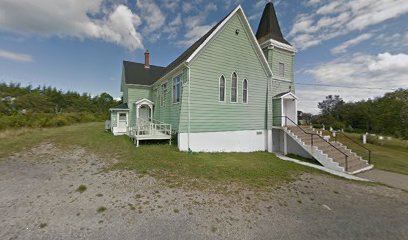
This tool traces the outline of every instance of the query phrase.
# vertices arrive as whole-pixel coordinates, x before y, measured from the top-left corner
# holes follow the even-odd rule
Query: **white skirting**
[[[243,131],[235,131],[213,132],[190,133],[190,149],[195,152],[246,152],[263,151],[268,150],[268,144],[271,150],[271,142],[269,145],[268,141],[272,132],[271,130],[245,130]],[[188,151],[188,133],[178,133],[178,146],[181,151]]]

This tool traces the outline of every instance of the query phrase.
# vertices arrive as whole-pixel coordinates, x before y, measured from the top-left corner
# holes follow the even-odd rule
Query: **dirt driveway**
[[[211,188],[204,190],[192,190],[169,187],[152,177],[129,171],[101,171],[109,162],[79,148],[68,150],[58,149],[51,144],[44,144],[30,150],[16,154],[0,161],[0,239],[209,239],[408,239],[408,192],[381,186],[355,183],[324,175],[304,175],[297,181],[281,186],[270,192],[253,191],[233,184],[224,186],[225,192]]]

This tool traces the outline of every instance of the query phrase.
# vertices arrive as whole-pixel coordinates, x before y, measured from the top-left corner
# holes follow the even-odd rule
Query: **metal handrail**
[[[365,147],[358,142],[349,137],[345,134],[341,132],[334,132],[336,133],[336,137],[335,138],[337,142],[337,134],[339,133],[343,136],[350,140],[359,146],[363,148],[368,151],[368,163],[371,164],[371,150]]]
[[[348,158],[349,156],[335,146],[331,143],[318,134],[314,133],[311,133],[307,132],[291,119],[289,117],[285,116],[277,116],[275,117],[285,118],[285,126],[289,126],[287,124],[287,120],[288,120],[294,124],[297,127],[302,130],[305,134],[309,134],[311,137],[311,145],[313,148],[313,136],[315,136],[315,135],[322,139],[323,141],[327,143],[338,151],[345,156],[345,171],[349,170],[348,169]]]

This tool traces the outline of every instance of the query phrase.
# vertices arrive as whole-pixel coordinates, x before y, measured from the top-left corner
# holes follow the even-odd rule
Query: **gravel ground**
[[[0,161],[0,239],[210,239],[408,239],[408,192],[383,186],[356,183],[324,175],[305,174],[297,181],[276,187],[273,191],[262,191],[243,187],[236,184],[228,184],[211,187],[201,190],[171,187],[150,176],[132,171],[101,171],[114,162],[97,156],[80,148],[65,150],[59,149],[51,144],[43,144],[30,150],[15,154]],[[87,187],[81,194],[78,189],[81,184]]]
[[[364,178],[369,179],[373,181],[382,183],[392,187],[398,188],[403,190],[408,191],[408,175],[386,171],[378,169],[372,169],[372,170],[360,173],[358,176]]]

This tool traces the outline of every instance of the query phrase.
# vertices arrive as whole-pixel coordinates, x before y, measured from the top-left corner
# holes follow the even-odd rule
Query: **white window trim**
[[[239,103],[239,86],[238,82],[239,78],[238,79],[238,74],[234,71],[231,75],[231,79],[230,77],[231,81],[230,94],[230,103],[236,104]],[[236,81],[237,79],[236,86],[236,100],[234,103],[232,100],[232,93],[231,95],[232,91],[231,92],[232,88],[232,81],[234,73],[236,74]]]
[[[248,80],[244,78],[242,82],[242,103],[244,104],[248,104],[249,100],[249,82]],[[247,87],[246,92],[247,90],[246,95],[246,102],[243,101],[244,93],[243,95],[244,89],[244,81],[248,82],[247,83]]]
[[[225,103],[227,98],[226,95],[227,86],[227,82],[225,77],[226,76],[222,75],[219,77],[218,92],[218,102],[220,102]],[[220,88],[221,78],[224,78],[224,99],[222,102],[220,99]]]
[[[278,69],[278,73],[279,77],[282,77],[280,78],[285,79],[285,71],[286,65],[285,67],[286,64],[282,62],[279,62]],[[283,65],[283,73],[281,76],[280,71],[280,66]]]
[[[172,78],[172,103],[175,104],[180,104],[182,93],[182,74],[179,74]],[[178,86],[176,85],[178,84],[174,85],[174,80],[179,77],[180,92],[179,101],[177,102],[173,101],[175,100],[175,96],[174,91],[176,91],[177,87],[173,88],[174,86]]]
[[[160,93],[159,99],[160,103],[160,107],[165,107],[166,103],[166,97],[164,94],[164,90],[163,86],[166,85],[166,94],[167,96],[167,82],[163,82],[165,83],[161,84],[159,88],[160,88],[159,95]]]

